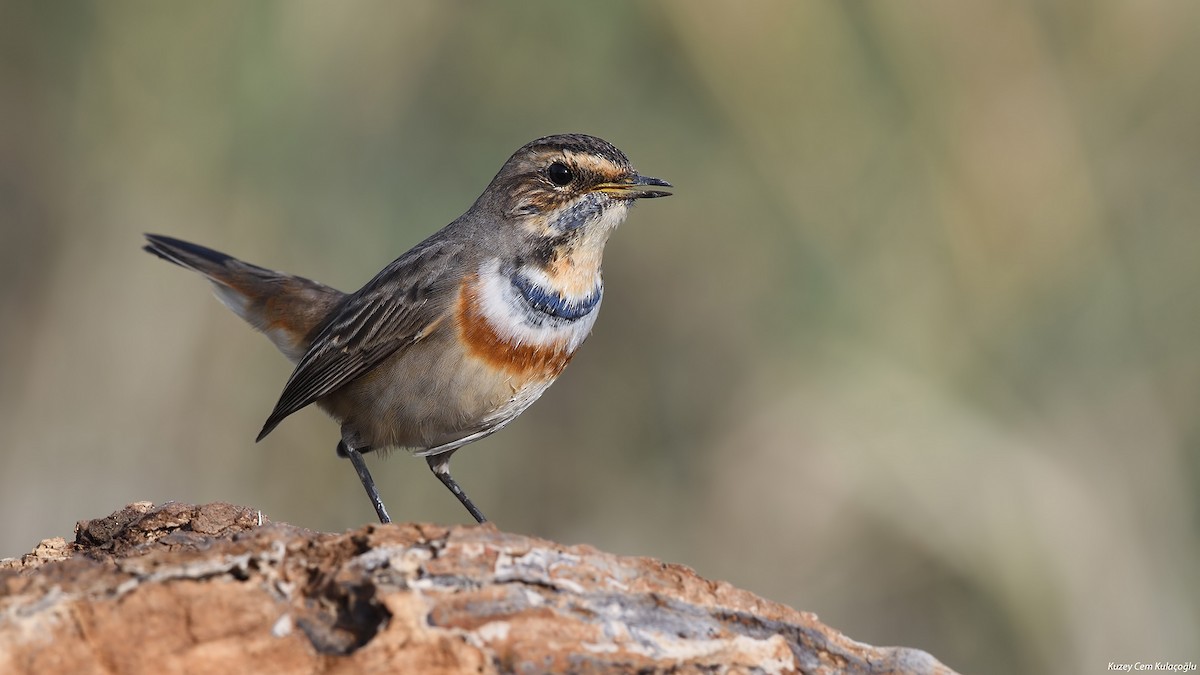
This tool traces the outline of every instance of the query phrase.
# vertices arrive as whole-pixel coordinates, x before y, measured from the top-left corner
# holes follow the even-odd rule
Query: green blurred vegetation
[[[456,455],[455,476],[500,527],[626,553],[664,557],[808,611],[862,641],[922,647],[964,673],[1098,672],[1109,662],[1200,658],[1200,300],[1200,6],[1193,2],[655,2],[476,4],[456,2],[8,2],[0,3],[0,479],[0,555],[20,555],[44,537],[135,500],[228,501],[261,507],[271,519],[338,531],[373,518],[352,471],[335,458],[336,427],[315,410],[297,415],[257,447],[252,440],[289,372],[288,363],[215,301],[201,281],[140,252],[140,232],[164,232],[349,290],[467,207],[513,149],[548,132],[583,131],[614,141],[645,172],[676,183],[677,196],[639,206],[608,248],[604,313],[585,349],[551,392],[507,430]],[[466,515],[420,462],[400,455],[372,463],[390,510],[400,519],[464,522]]]

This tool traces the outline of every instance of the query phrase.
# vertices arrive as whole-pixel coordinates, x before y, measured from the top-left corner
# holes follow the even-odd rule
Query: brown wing
[[[463,246],[426,241],[389,265],[359,291],[349,296],[316,337],[287,382],[280,398],[256,439],[261,440],[289,415],[330,394],[362,375],[386,358],[420,338],[425,330],[447,311],[459,280],[447,272],[454,268]]]

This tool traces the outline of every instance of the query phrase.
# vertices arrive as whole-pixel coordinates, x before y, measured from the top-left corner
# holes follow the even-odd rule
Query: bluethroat
[[[468,211],[396,259],[358,291],[348,294],[307,279],[262,268],[204,247],[161,235],[147,235],[146,251],[206,276],[221,301],[275,344],[296,366],[256,440],[261,440],[289,415],[314,403],[342,425],[337,454],[350,459],[382,523],[391,522],[362,454],[397,447],[414,450],[479,523],[487,520],[449,473],[450,456],[460,448],[502,429],[533,403],[561,373],[593,328],[602,299],[601,260],[606,242],[636,200],[670,195],[668,182],[640,175],[621,151],[602,139],[580,133],[537,138],[515,152]]]

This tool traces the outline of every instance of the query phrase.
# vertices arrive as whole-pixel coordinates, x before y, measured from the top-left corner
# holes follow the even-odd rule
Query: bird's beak
[[[626,199],[654,198],[672,195],[669,191],[650,189],[656,187],[664,187],[669,188],[673,187],[669,182],[657,178],[642,176],[635,173],[626,178],[619,181],[599,184],[593,190],[605,192],[611,197]]]

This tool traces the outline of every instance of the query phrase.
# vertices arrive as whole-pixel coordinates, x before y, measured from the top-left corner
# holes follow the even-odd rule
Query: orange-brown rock
[[[951,673],[925,652],[902,648],[878,648],[856,642],[819,623],[814,615],[776,604],[720,582],[705,580],[686,567],[500,532],[489,526],[373,525],[342,534],[320,533],[263,521],[256,511],[226,504],[194,505],[137,503],[105,518],[79,522],[74,543],[48,539],[27,556],[0,562],[0,673],[492,673],[689,672],[834,673]]]

